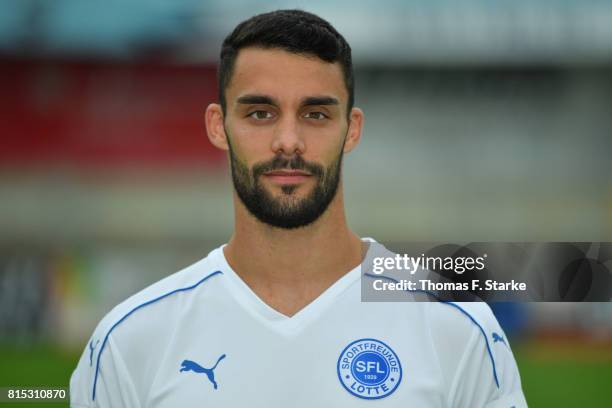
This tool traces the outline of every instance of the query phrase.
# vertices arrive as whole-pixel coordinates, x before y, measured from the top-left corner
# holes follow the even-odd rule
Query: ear
[[[364,118],[364,114],[362,110],[355,107],[351,109],[349,125],[343,152],[347,153],[354,149],[358,144],[360,140],[363,127]]]
[[[205,119],[207,135],[212,144],[219,149],[227,151],[229,147],[228,148],[227,136],[224,127],[223,112],[221,106],[218,104],[215,103],[208,105],[205,114]]]

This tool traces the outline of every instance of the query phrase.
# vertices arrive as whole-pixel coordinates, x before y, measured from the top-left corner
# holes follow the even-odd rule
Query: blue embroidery
[[[343,387],[354,396],[365,399],[381,399],[393,393],[400,384],[402,377],[402,367],[398,356],[389,346],[382,341],[370,338],[355,340],[345,347],[338,358],[337,367],[338,377]]]
[[[93,338],[89,344],[90,356],[90,366],[94,365],[93,364],[93,355],[94,351],[98,344],[100,340],[98,339],[95,344],[94,346],[93,342]]]
[[[209,278],[222,273],[221,271],[216,271],[201,279],[201,280],[190,286],[174,290],[142,304],[134,308],[113,325],[107,333],[102,343],[100,351],[98,354],[92,392],[92,400],[95,400],[96,392],[96,388],[100,364],[101,356],[110,335],[113,330],[133,313],[142,308],[158,301],[176,293],[192,290],[209,279]]]
[[[215,390],[218,388],[218,385],[214,378],[214,370],[217,366],[221,360],[222,360],[227,356],[224,354],[220,356],[215,364],[212,368],[206,368],[201,366],[197,363],[193,361],[189,360],[184,360],[181,364],[181,368],[178,372],[191,371],[198,373],[203,373],[207,375],[208,380],[212,383]]]
[[[501,342],[504,343],[507,347],[507,344],[503,336],[502,336],[495,332],[492,333],[493,343]]]

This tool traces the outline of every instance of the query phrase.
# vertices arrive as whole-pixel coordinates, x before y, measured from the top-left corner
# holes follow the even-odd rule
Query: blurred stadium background
[[[612,241],[612,1],[604,0],[496,0],[310,1],[132,0],[0,0],[0,232],[0,386],[65,385],[95,324],[111,307],[147,285],[199,259],[228,239],[232,229],[231,185],[224,156],[211,148],[204,134],[203,111],[216,97],[215,66],[221,40],[238,22],[254,14],[279,8],[302,8],[322,15],[344,34],[353,47],[357,81],[356,102],[367,112],[363,144],[345,161],[345,184],[349,221],[359,234],[383,241]],[[495,310],[512,339],[528,401],[534,407],[609,406],[612,399],[612,303],[495,305]]]

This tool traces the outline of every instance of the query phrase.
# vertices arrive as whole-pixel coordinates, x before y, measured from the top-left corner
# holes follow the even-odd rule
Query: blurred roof
[[[328,1],[312,0],[308,2],[241,0],[236,1],[206,0],[1,0],[0,25],[0,52],[6,55],[54,57],[87,57],[121,59],[135,59],[161,56],[177,62],[215,62],[222,39],[237,23],[254,14],[280,8],[294,8],[297,4],[326,18],[342,32],[352,45],[357,63],[383,64],[544,63],[612,63],[612,1],[606,0],[513,0],[466,0],[459,2],[451,0],[369,0],[358,2],[347,0]]]

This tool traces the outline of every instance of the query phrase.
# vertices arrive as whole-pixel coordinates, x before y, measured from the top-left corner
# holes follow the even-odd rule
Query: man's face
[[[298,55],[275,49],[247,48],[239,52],[230,83],[226,90],[227,105],[224,126],[228,141],[233,183],[237,194],[249,212],[262,222],[277,227],[289,229],[307,225],[318,219],[325,211],[336,195],[339,184],[343,149],[348,126],[346,106],[348,96],[340,66],[325,62],[315,57]]]

